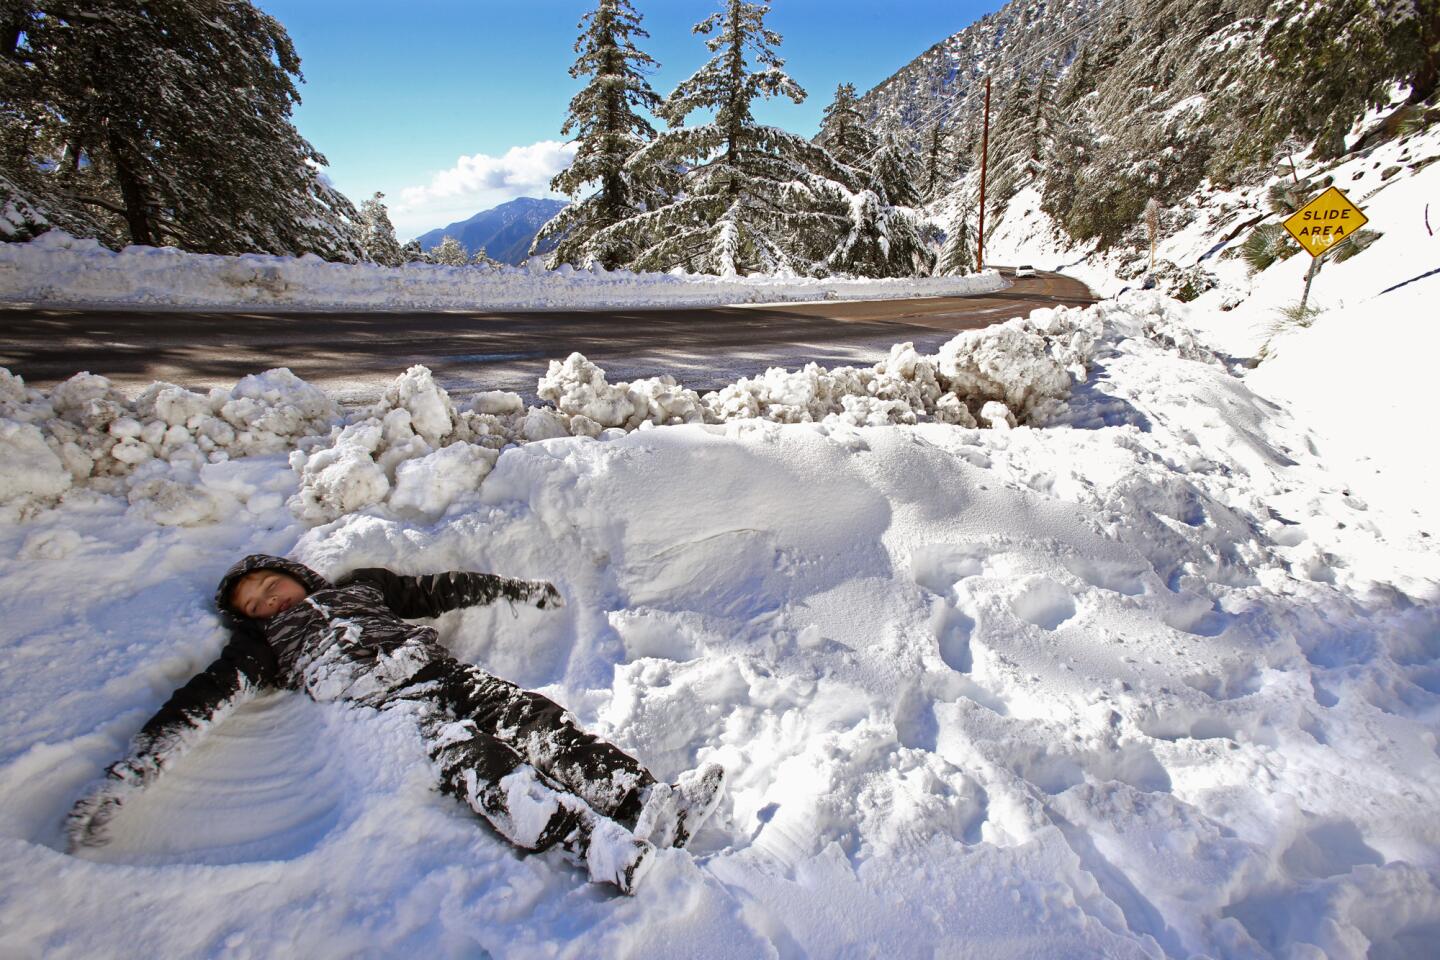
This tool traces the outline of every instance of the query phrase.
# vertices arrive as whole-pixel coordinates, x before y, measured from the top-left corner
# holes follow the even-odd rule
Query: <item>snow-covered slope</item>
[[[1298,157],[1297,176],[1314,184],[1331,180],[1362,208],[1381,237],[1362,254],[1342,262],[1326,262],[1313,281],[1308,305],[1320,311],[1307,329],[1286,320],[1282,311],[1299,303],[1311,258],[1301,252],[1254,274],[1237,253],[1253,228],[1285,219],[1265,202],[1270,186],[1292,181],[1288,168],[1262,183],[1228,192],[1204,188],[1164,218],[1156,261],[1172,265],[1171,277],[1201,270],[1214,285],[1192,302],[1191,323],[1208,342],[1234,358],[1266,357],[1245,381],[1259,391],[1287,400],[1316,432],[1318,448],[1331,468],[1367,491],[1367,500],[1402,505],[1432,528],[1440,526],[1440,507],[1422,492],[1440,466],[1434,445],[1416,440],[1416,404],[1440,339],[1433,318],[1440,248],[1440,127],[1384,142],[1337,162],[1320,165]],[[1092,245],[1071,246],[1039,208],[1039,194],[1028,188],[1017,196],[987,244],[986,260],[992,263],[1030,262],[1079,277],[1104,296],[1142,284],[1149,258],[1119,249],[1096,253]],[[1379,111],[1357,125],[1357,134],[1379,121]]]
[[[82,482],[33,491],[0,531],[0,914],[7,949],[21,955],[744,957],[1424,957],[1440,924],[1440,678],[1440,551],[1403,502],[1365,500],[1331,469],[1313,433],[1189,336],[1182,307],[1144,292],[1084,310],[1059,310],[977,336],[1011,344],[991,361],[947,367],[947,390],[980,389],[982,368],[1004,384],[1055,355],[1086,377],[1036,410],[1032,426],[946,424],[922,358],[898,350],[882,376],[814,370],[735,385],[730,421],[673,424],[690,399],[661,382],[615,389],[578,361],[551,370],[549,440],[502,394],[452,401],[415,371],[399,378],[378,409],[347,415],[380,424],[372,447],[336,432],[296,443],[307,419],[339,413],[279,373],[196,402],[157,387],[104,453],[116,464]],[[570,601],[560,613],[488,608],[447,615],[437,625],[456,655],[551,695],[666,777],[713,758],[731,770],[731,794],[689,851],[666,853],[636,899],[615,898],[551,855],[520,856],[433,790],[422,746],[400,718],[278,695],[237,713],[114,821],[115,844],[79,858],[59,852],[62,812],[170,691],[217,652],[224,635],[208,605],[213,581],[238,554],[287,552],[327,573],[378,564],[413,573],[460,567],[554,580]],[[346,460],[395,490],[315,516],[305,496],[326,464]],[[195,446],[232,403],[257,421],[195,460],[148,423],[176,417]],[[1337,349],[1318,323],[1266,364]],[[43,460],[40,427],[14,426],[15,449]],[[127,440],[151,447],[150,459],[123,468],[112,452]],[[99,430],[110,410],[79,405],[76,431]],[[406,470],[423,468],[420,498],[395,500]],[[10,390],[12,416],[32,416],[40,399]],[[988,357],[971,336],[940,356]],[[901,406],[842,402],[882,388]],[[1391,391],[1416,403],[1427,387],[1395,381]],[[896,425],[862,426],[878,410]]]

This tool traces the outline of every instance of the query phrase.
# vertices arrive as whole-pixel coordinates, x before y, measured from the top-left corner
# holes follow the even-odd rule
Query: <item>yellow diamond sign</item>
[[[1312,257],[1321,256],[1342,240],[1346,239],[1368,222],[1368,218],[1338,189],[1332,186],[1285,221],[1284,226]]]

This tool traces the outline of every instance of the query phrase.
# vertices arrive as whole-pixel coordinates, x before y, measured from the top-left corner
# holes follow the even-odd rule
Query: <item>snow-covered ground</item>
[[[380,309],[537,310],[696,306],[961,295],[1002,289],[1007,285],[997,272],[950,278],[855,279],[758,276],[720,278],[693,274],[637,274],[627,271],[544,270],[538,267],[460,267],[414,264],[392,269],[371,264],[335,265],[312,255],[296,258],[250,255],[230,257],[189,254],[173,248],[129,247],[117,252],[53,230],[28,243],[0,243],[0,302],[50,306],[122,305],[156,307],[309,310],[364,308]]]
[[[0,379],[0,939],[6,956],[987,957],[1418,958],[1432,956],[1440,925],[1440,530],[1421,483],[1436,472],[1424,365],[1440,346],[1426,307],[1440,274],[1380,295],[1436,260],[1440,245],[1411,222],[1436,190],[1434,167],[1395,178],[1365,205],[1384,240],[1320,274],[1313,295],[1333,309],[1277,340],[1254,371],[1228,360],[1268,337],[1268,315],[1138,293],[964,335],[932,355],[897,348],[878,368],[777,371],[701,398],[663,378],[614,385],[582,357],[555,363],[530,407],[511,393],[449,397],[419,368],[400,375],[374,406],[354,410],[279,372],[203,396],[161,385],[129,399],[88,378],[45,394]],[[667,778],[708,759],[727,765],[731,794],[688,851],[666,853],[635,899],[616,897],[552,855],[521,856],[435,791],[419,740],[401,719],[276,693],[237,712],[115,819],[112,845],[74,857],[61,852],[61,816],[167,695],[218,651],[225,638],[209,604],[214,581],[235,557],[257,551],[290,554],[328,574],[380,564],[405,572],[475,568],[556,581],[570,602],[561,612],[487,608],[449,614],[437,624],[456,655],[553,696]],[[1251,279],[1252,299],[1293,284],[1293,260]]]

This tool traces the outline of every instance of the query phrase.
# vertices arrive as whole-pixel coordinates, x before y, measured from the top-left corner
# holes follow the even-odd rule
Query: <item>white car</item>
[[[1014,278],[1031,277],[1036,276],[1036,268],[1032,265],[1024,264],[1016,267],[1014,274]]]

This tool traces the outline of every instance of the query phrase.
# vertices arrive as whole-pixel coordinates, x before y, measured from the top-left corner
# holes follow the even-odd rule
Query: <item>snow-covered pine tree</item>
[[[943,120],[937,120],[930,126],[925,138],[920,187],[922,199],[927,202],[932,201],[941,195],[950,184],[950,177],[954,162],[953,158],[950,154],[949,137]]]
[[[468,261],[471,266],[478,266],[490,268],[497,268],[501,266],[500,262],[490,257],[485,247],[481,246]]]
[[[880,143],[868,127],[853,83],[841,83],[837,87],[834,99],[824,112],[820,131],[815,140],[840,162],[853,169],[866,166]]]
[[[950,178],[951,182],[961,179],[973,169],[978,169],[982,136],[981,125],[978,118],[972,118],[972,122],[953,127],[947,138],[947,148],[950,165]]]
[[[405,261],[386,207],[383,201],[384,194],[377,191],[371,199],[361,202],[360,219],[364,259],[383,266],[399,266]]]
[[[991,133],[990,152],[991,183],[986,201],[993,200],[996,222],[1016,193],[1036,180],[1043,171],[1045,158],[1053,146],[1053,127],[1055,84],[1048,74],[1022,75],[1009,90]],[[991,214],[987,209],[987,223]]]
[[[967,197],[960,193],[951,198],[952,208],[946,238],[935,264],[934,274],[938,276],[961,276],[976,273],[975,244],[967,212],[970,208]]]
[[[861,276],[884,277],[929,275],[935,259],[930,240],[935,231],[917,208],[922,201],[916,183],[919,175],[918,158],[890,132],[880,139],[872,154],[858,159],[867,168],[859,172],[865,179],[865,188],[849,196],[849,227],[826,262],[832,269]]]
[[[570,166],[552,179],[551,188],[577,199],[590,185],[595,191],[567,207],[542,227],[530,249],[533,255],[552,238],[561,238],[546,263],[552,269],[565,262],[582,267],[597,263],[610,269],[633,257],[636,251],[596,242],[597,234],[656,203],[657,176],[641,177],[626,169],[626,163],[656,132],[638,110],[656,111],[661,101],[644,76],[656,62],[635,46],[634,37],[649,37],[640,24],[642,18],[627,0],[600,0],[596,9],[585,15],[577,26],[582,32],[574,47],[579,56],[570,70],[570,76],[592,78],[571,101],[562,134],[576,133],[577,152]]]
[[[867,277],[896,277],[929,275],[936,261],[930,241],[935,232],[922,213],[911,207],[886,204],[883,197],[874,190],[866,189],[849,195],[848,228],[826,260],[827,265],[835,271]]]
[[[791,272],[807,274],[822,273],[837,238],[849,230],[848,199],[840,185],[850,176],[826,151],[801,137],[755,122],[750,109],[754,99],[782,96],[801,103],[806,93],[783,71],[783,60],[774,52],[782,38],[764,25],[768,4],[722,0],[721,10],[695,26],[714,56],[668,96],[657,113],[672,126],[631,158],[627,171],[679,171],[678,190],[664,206],[641,213],[599,233],[596,242],[638,251],[627,265],[641,270],[683,270],[724,275]],[[694,111],[715,111],[711,122],[684,128],[684,119]]]
[[[868,164],[869,186],[889,205],[913,207],[921,204],[921,194],[917,185],[921,177],[918,157],[889,130],[879,138],[879,144]]]
[[[848,172],[848,182],[818,193],[816,202],[846,224],[825,262],[828,269],[862,276],[883,277],[928,274],[935,259],[928,240],[934,231],[920,213],[912,208],[921,202],[915,182],[919,172],[909,150],[893,137],[879,138],[868,127],[853,84],[839,84],[833,102],[826,109],[817,142]]]
[[[447,235],[442,238],[440,243],[428,251],[430,261],[436,264],[448,266],[464,266],[468,264],[470,259],[464,247],[453,237]]]
[[[355,208],[318,173],[325,160],[294,128],[289,115],[299,98],[300,60],[284,27],[246,0],[98,0],[79,5],[60,0],[30,0],[7,4],[0,54],[25,65],[13,96],[7,82],[4,141],[23,148],[4,157],[11,180],[25,183],[46,206],[86,211],[101,226],[99,237],[109,243],[176,244],[190,250],[217,253],[260,251],[282,254],[313,252],[330,259],[357,260],[362,254]]]
[[[429,255],[422,249],[418,239],[410,239],[400,249],[402,263],[430,263]]]

